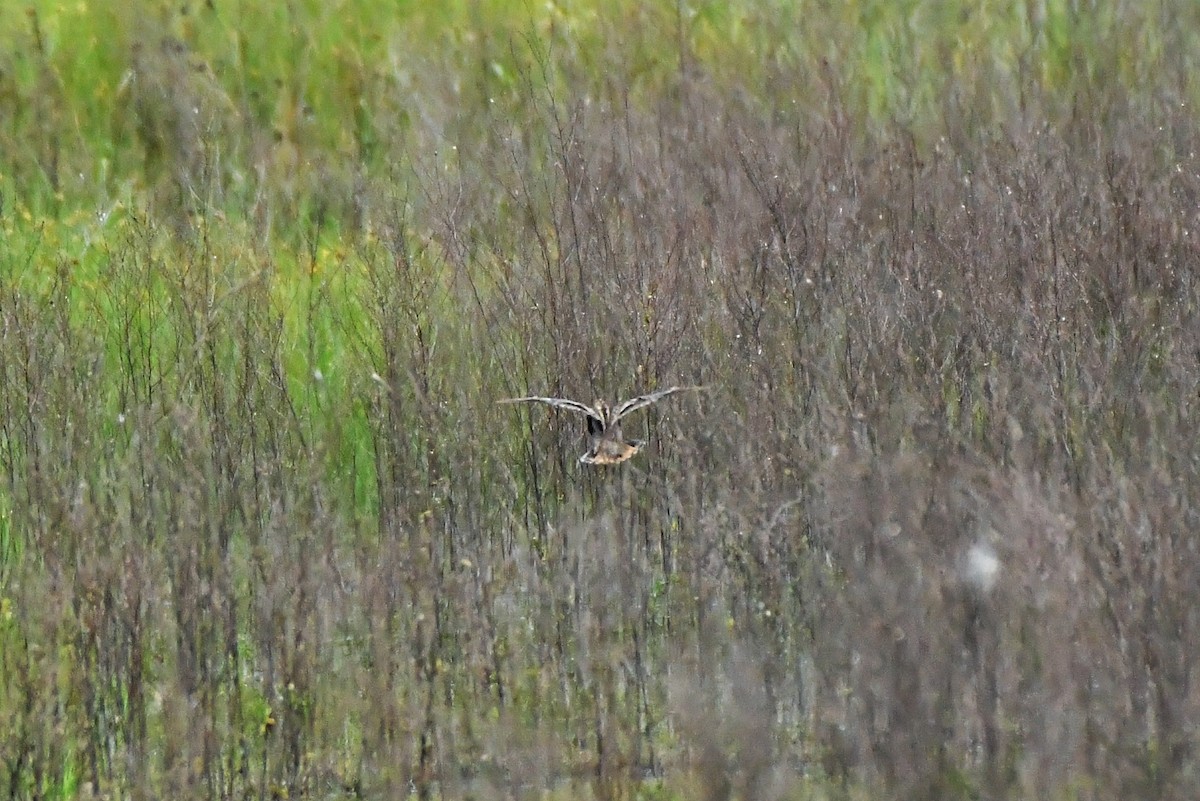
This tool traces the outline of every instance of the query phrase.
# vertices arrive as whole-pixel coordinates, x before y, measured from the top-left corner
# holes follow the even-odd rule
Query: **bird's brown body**
[[[571,399],[535,396],[507,399],[498,402],[503,403],[536,402],[583,414],[586,418],[589,450],[578,459],[583,464],[611,465],[621,463],[636,455],[645,443],[639,440],[626,440],[621,433],[620,421],[624,416],[677,392],[700,388],[676,386],[623,401],[614,408],[602,400],[598,400],[592,407]]]

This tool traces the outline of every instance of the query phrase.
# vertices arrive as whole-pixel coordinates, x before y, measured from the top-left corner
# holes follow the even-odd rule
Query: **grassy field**
[[[1200,6],[1190,2],[805,2],[593,3],[185,0],[118,3],[27,1],[0,6],[0,796],[18,799],[874,799],[1193,799],[1200,793],[1200,441]],[[625,432],[650,444],[617,468],[585,468],[581,419],[543,407],[494,404],[525,393],[612,399],[675,384],[704,385],[629,417]]]

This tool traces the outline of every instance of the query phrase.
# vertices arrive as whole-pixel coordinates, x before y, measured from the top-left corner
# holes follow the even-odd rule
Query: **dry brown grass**
[[[1151,99],[1092,98],[1094,115],[1031,100],[1005,124],[979,130],[965,111],[919,127],[854,120],[832,79],[823,100],[795,110],[784,84],[747,98],[688,63],[646,102],[632,103],[619,85],[587,97],[540,85],[535,64],[503,112],[473,111],[454,156],[419,154],[401,189],[331,155],[318,166],[333,179],[279,187],[265,170],[247,205],[246,233],[211,210],[223,178],[205,167],[223,130],[174,124],[185,96],[167,86],[176,52],[142,52],[146,158],[183,196],[157,199],[106,260],[101,286],[82,281],[65,255],[38,290],[15,279],[18,255],[6,256],[0,290],[0,460],[5,508],[0,537],[0,790],[11,797],[618,798],[1188,798],[1196,795],[1198,479],[1197,127],[1185,108]],[[494,406],[512,394],[615,395],[676,383],[708,387],[639,413],[625,432],[651,444],[619,470],[577,466],[579,419]],[[309,213],[304,291],[286,293],[292,264],[256,242],[285,208]],[[340,252],[320,254],[321,233],[337,219]]]

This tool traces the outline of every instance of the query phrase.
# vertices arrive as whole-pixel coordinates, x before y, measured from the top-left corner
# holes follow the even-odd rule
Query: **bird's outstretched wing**
[[[613,414],[614,420],[618,420],[629,413],[645,407],[661,399],[677,392],[703,389],[703,387],[695,386],[675,386],[632,398],[621,403],[615,410]]]
[[[573,400],[561,398],[533,396],[500,400],[496,403],[505,404],[528,402],[535,402],[547,404],[553,407],[581,413],[603,424],[604,420],[599,412],[590,406]]]

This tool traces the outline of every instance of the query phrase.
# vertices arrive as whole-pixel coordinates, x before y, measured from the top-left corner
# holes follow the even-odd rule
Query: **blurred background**
[[[0,8],[0,795],[18,799],[116,798],[623,799],[1195,799],[1200,627],[1200,301],[1199,6],[1190,2],[634,2],[142,0],[122,4],[28,0]],[[615,399],[676,384],[703,384],[628,418],[624,432],[650,445],[620,468],[585,468],[582,419],[540,406],[495,406],[496,399],[526,394]]]

